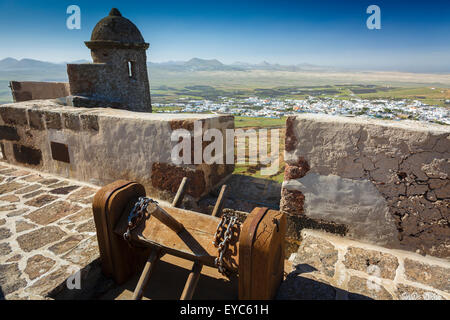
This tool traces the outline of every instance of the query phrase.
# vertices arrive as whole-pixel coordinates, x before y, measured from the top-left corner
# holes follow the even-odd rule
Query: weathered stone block
[[[291,164],[287,163],[285,167],[284,178],[284,180],[298,179],[304,177],[305,175],[310,169],[309,165],[306,160],[302,157],[300,157],[297,162],[295,162]]]
[[[42,207],[42,206],[51,202],[57,199],[57,197],[51,195],[45,194],[40,196],[26,202],[24,203],[27,205],[37,207]]]
[[[20,138],[17,132],[16,128],[9,126],[0,126],[0,139],[2,139],[12,141],[19,141],[20,139]]]
[[[361,271],[373,276],[394,280],[397,268],[399,264],[397,258],[391,254],[385,253],[378,251],[359,248],[353,247],[349,247],[345,256],[344,264],[347,268]]]
[[[14,292],[26,286],[27,283],[26,280],[21,277],[21,273],[17,263],[11,264],[0,264],[0,286],[2,291],[5,296]]]
[[[97,115],[85,114],[81,114],[80,117],[83,131],[84,130],[92,131],[94,132],[98,132],[99,130],[98,118]]]
[[[11,257],[7,260],[6,261],[7,263],[21,261],[19,260],[23,257],[22,256],[21,254],[17,254]]]
[[[32,100],[43,99],[52,99],[57,98],[64,97],[68,95],[69,88],[68,83],[60,82],[48,82],[26,81],[11,81],[10,84],[13,97],[14,101],[17,102]]]
[[[71,223],[76,222],[88,220],[88,219],[93,218],[93,213],[92,208],[84,208],[77,213],[68,217],[68,218],[63,221],[65,223],[70,221]]]
[[[22,188],[16,191],[15,194],[26,194],[37,190],[41,188],[41,186],[37,184],[33,184],[35,185],[31,185],[24,188]]]
[[[1,243],[0,246],[0,256],[5,256],[11,253],[12,251],[10,245],[7,243]]]
[[[190,120],[174,120],[170,121],[170,126],[171,130],[184,129],[189,131],[193,131],[194,129],[194,121]]]
[[[16,205],[12,204],[11,205],[1,206],[0,207],[0,212],[7,211],[15,210],[17,208]]]
[[[305,197],[304,197],[303,193],[297,190],[291,190],[286,188],[282,188],[281,193],[280,210],[290,215],[300,215],[304,213],[304,209],[303,209]]]
[[[66,286],[66,279],[72,274],[67,266],[62,266],[57,270],[42,278],[37,281],[26,290],[28,290],[42,296],[46,297],[50,295],[59,291],[64,286]]]
[[[13,150],[14,156],[17,162],[26,164],[31,165],[37,165],[41,164],[42,158],[42,154],[41,150],[30,147],[25,146],[16,144],[13,144]]]
[[[310,269],[312,267],[329,277],[333,277],[335,272],[335,267],[338,257],[338,251],[331,242],[308,234],[302,241],[293,264],[300,271],[304,268]]]
[[[29,109],[28,112],[29,119],[31,128],[36,130],[40,130],[40,131],[45,129],[44,122],[44,112],[40,110],[37,110]]]
[[[73,235],[61,241],[50,247],[49,246],[49,250],[58,255],[62,254],[75,247],[79,244],[82,239],[83,241],[83,236],[81,235]]]
[[[418,282],[432,287],[450,293],[450,268],[436,265],[433,265],[406,258],[404,262],[404,272],[408,280]]]
[[[46,191],[41,189],[30,193],[28,193],[24,195],[23,196],[24,199],[30,199],[35,197],[36,196],[45,192]]]
[[[95,194],[96,190],[92,188],[88,187],[84,187],[70,195],[68,198],[69,201],[72,201],[77,202],[84,201],[86,198],[91,196]]]
[[[16,203],[20,201],[20,198],[14,195],[5,195],[7,196],[0,197],[0,201],[10,202],[12,203]]]
[[[51,194],[55,194],[64,195],[68,194],[74,190],[78,189],[79,187],[80,186],[71,185],[73,186],[62,187],[53,189],[49,191]]]
[[[437,293],[432,291],[426,290],[413,286],[402,284],[398,284],[397,287],[397,295],[399,300],[444,300],[444,299],[441,295]]]
[[[440,200],[449,199],[450,197],[450,179],[446,179],[444,184],[441,187],[437,188],[434,190],[435,198]]]
[[[18,220],[20,221],[16,221],[15,225],[16,233],[18,233],[32,229],[36,227],[36,225],[29,223],[23,220]]]
[[[27,233],[17,237],[17,241],[19,245],[24,251],[29,252],[40,248],[53,242],[60,240],[66,233],[59,228],[55,226],[47,226]]]
[[[0,240],[6,239],[10,237],[12,235],[11,231],[8,228],[2,227],[0,229]]]
[[[22,178],[22,180],[29,182],[34,182],[39,180],[43,178],[42,177],[36,174],[32,174],[26,177]]]
[[[48,186],[55,183],[60,181],[60,180],[53,178],[44,178],[42,179],[37,181],[38,183]]]
[[[81,128],[81,122],[78,114],[70,113],[63,113],[64,125],[64,127],[70,130],[77,131],[79,131]]]
[[[27,208],[23,208],[21,209],[17,209],[19,210],[9,212],[7,215],[7,217],[14,217],[22,215],[28,212],[30,210]]]
[[[32,92],[26,91],[21,91],[19,92],[14,92],[14,94],[13,94],[15,102],[18,102],[32,100]]]
[[[82,233],[88,232],[91,233],[95,233],[96,231],[95,225],[93,219],[92,219],[88,221],[84,223],[83,223],[76,228],[76,231]]]
[[[294,151],[296,147],[298,140],[295,134],[295,128],[294,130],[295,122],[295,117],[291,116],[286,119],[286,123],[285,144],[285,150],[289,152],[290,151]]]
[[[54,203],[49,205],[48,205],[30,213],[25,217],[34,222],[42,225],[46,225],[53,222],[58,220],[79,210],[81,207],[75,204],[70,203],[65,201],[58,201]]]
[[[82,242],[62,257],[65,259],[73,263],[83,267],[87,265],[99,257],[99,251],[97,243],[96,235]]]
[[[8,182],[1,184],[0,185],[0,194],[3,194],[11,192],[25,186],[25,184],[14,181],[10,181],[12,182]]]
[[[49,271],[56,262],[54,260],[44,256],[40,254],[37,254],[28,259],[26,267],[24,271],[29,277],[32,280],[44,274]]]
[[[44,112],[45,116],[45,121],[47,129],[53,129],[60,130],[62,129],[62,125],[61,114],[57,112],[53,111],[46,111]]]
[[[5,123],[11,125],[15,125],[26,126],[28,123],[26,112],[26,109],[20,108],[15,108],[3,106],[1,107],[0,108],[0,114],[2,118]]]
[[[349,281],[348,286],[348,292],[349,290],[348,298],[351,300],[357,299],[358,300],[364,298],[360,296],[363,296],[370,299],[381,300],[392,300],[393,298],[391,294],[387,291],[385,287],[374,278],[368,279],[360,278],[362,277],[352,276]]]

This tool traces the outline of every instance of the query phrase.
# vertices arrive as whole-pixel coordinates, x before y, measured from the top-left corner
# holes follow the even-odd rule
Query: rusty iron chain
[[[158,205],[158,202],[150,198],[146,197],[139,197],[137,202],[135,204],[128,217],[128,221],[127,230],[123,235],[123,236],[126,241],[130,241],[130,237],[131,231],[135,229],[144,219],[146,216],[147,209],[148,205],[152,203]]]
[[[218,249],[218,255],[215,260],[215,265],[220,273],[228,277],[231,274],[224,262],[224,256],[228,248],[229,243],[233,236],[233,227],[235,226],[239,227],[240,223],[236,215],[228,214],[223,214],[221,220],[218,225],[215,233],[213,243]]]

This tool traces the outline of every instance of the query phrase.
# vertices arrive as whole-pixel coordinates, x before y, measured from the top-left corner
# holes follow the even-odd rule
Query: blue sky
[[[265,60],[272,63],[291,64],[304,63],[351,68],[445,72],[450,72],[450,1],[394,1],[366,0],[354,1],[335,0],[295,1],[249,1],[245,0],[209,1],[186,0],[170,1],[81,1],[77,0],[67,1],[20,1],[0,0],[0,28],[1,32],[0,57],[29,58],[57,62],[91,58],[89,51],[84,45],[97,21],[108,14],[111,7],[116,7],[139,27],[150,48],[147,53],[150,61],[157,62],[173,60],[187,60],[194,57],[209,59],[215,58],[225,63],[240,61],[255,63]],[[70,30],[66,28],[66,7],[76,3],[81,9],[81,30]],[[369,30],[366,26],[367,15],[366,8],[374,3],[381,8],[381,30]]]

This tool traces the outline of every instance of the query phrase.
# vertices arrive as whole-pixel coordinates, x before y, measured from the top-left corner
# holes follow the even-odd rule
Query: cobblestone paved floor
[[[65,280],[71,275],[88,265],[99,256],[92,210],[92,198],[99,187],[46,174],[10,165],[4,162],[0,162],[0,298],[11,299],[35,299],[46,298],[65,285]]]

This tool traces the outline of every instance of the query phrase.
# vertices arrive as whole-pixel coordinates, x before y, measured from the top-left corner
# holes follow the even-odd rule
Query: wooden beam
[[[198,262],[194,262],[193,266],[189,275],[186,283],[181,296],[179,300],[191,300],[194,293],[200,277],[203,264],[202,264]]]
[[[178,234],[185,230],[183,224],[178,221],[174,218],[165,210],[158,205],[156,205],[156,208],[151,214],[161,222],[174,231]]]
[[[160,257],[160,250],[155,248],[153,248],[149,257],[145,265],[142,273],[140,277],[137,285],[133,294],[133,300],[141,300],[145,289],[149,281],[155,266]]]
[[[216,217],[220,215],[222,211],[226,196],[227,185],[224,184],[222,187],[217,200],[214,208],[212,214],[212,216],[216,216]]]
[[[186,186],[188,179],[187,177],[183,177],[183,178],[180,184],[176,195],[174,199],[173,198],[172,206],[175,207],[179,207],[183,199],[185,194]]]

